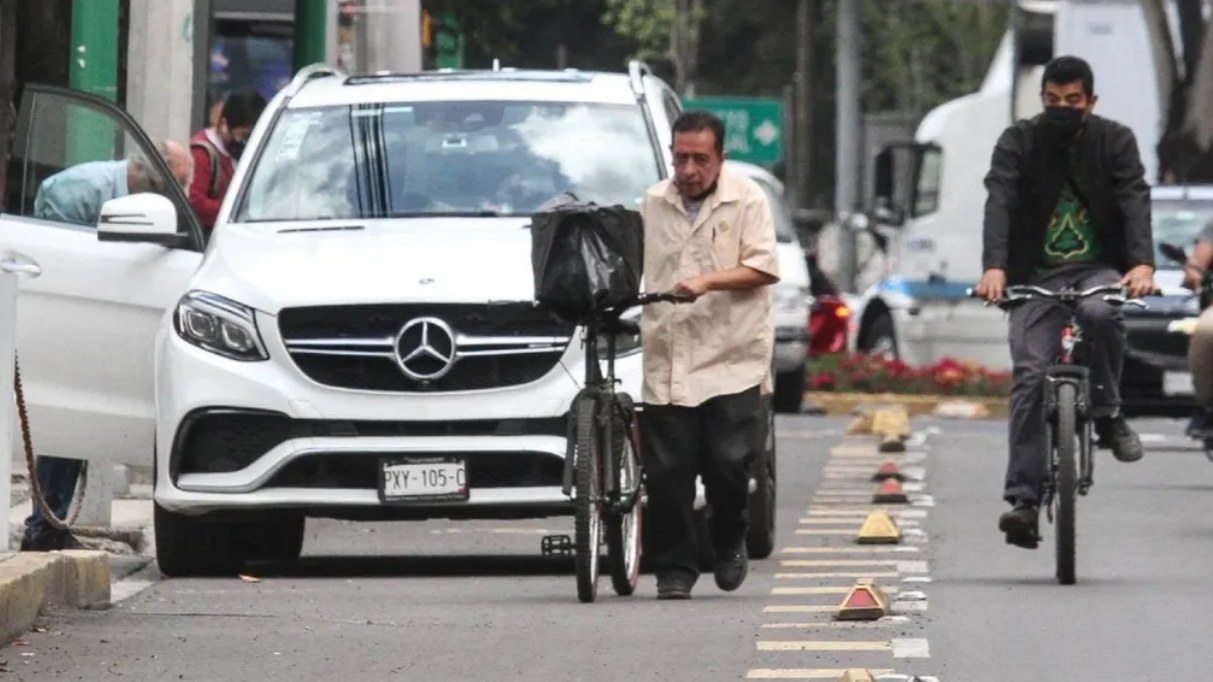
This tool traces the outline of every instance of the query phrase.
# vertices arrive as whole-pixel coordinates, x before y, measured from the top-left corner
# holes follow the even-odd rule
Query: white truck
[[[1155,150],[1162,129],[1163,113],[1151,39],[1143,11],[1137,0],[1072,0],[1067,2],[1019,0],[1010,26],[978,91],[940,105],[923,117],[913,141],[887,147],[877,159],[875,170],[876,209],[866,228],[887,239],[886,270],[876,283],[860,283],[861,293],[849,299],[857,323],[850,337],[851,350],[892,354],[912,365],[929,364],[948,357],[970,359],[996,369],[1010,369],[1004,313],[966,297],[966,289],[975,285],[981,274],[982,220],[986,192],[983,182],[997,138],[1012,121],[1031,117],[1041,111],[1040,84],[1043,67],[1054,55],[1075,54],[1090,62],[1095,73],[1096,112],[1127,124],[1136,135],[1149,181],[1153,184],[1159,166]]]

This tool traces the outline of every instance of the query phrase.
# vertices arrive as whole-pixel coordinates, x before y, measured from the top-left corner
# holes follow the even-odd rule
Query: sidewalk
[[[23,468],[12,478],[13,490],[8,514],[10,547],[7,552],[0,550],[0,650],[31,627],[42,610],[49,604],[80,608],[108,608],[112,598],[111,584],[132,575],[149,564],[154,553],[152,525],[152,490],[149,484],[132,484],[128,493],[115,498],[112,505],[112,530],[107,537],[79,537],[88,550],[61,552],[17,552],[25,520],[31,510],[29,487]]]

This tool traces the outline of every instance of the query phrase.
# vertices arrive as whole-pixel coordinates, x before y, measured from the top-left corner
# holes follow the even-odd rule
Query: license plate
[[[429,458],[425,459],[382,459],[379,492],[380,501],[384,503],[433,502],[435,501],[466,500],[468,496],[465,461],[457,458]]]
[[[1163,391],[1165,395],[1172,396],[1187,396],[1193,394],[1192,381],[1191,373],[1185,372],[1164,372],[1163,379]]]

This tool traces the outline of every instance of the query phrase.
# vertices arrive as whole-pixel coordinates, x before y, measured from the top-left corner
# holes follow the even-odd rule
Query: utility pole
[[[194,19],[195,0],[130,0],[127,55],[127,110],[142,126],[155,144],[168,138],[185,144],[190,136],[192,125],[195,119],[195,42],[198,32]],[[118,4],[117,0],[88,0],[75,3],[77,7],[109,3]],[[200,22],[199,26],[205,27],[208,22]]]
[[[858,187],[861,124],[860,119],[860,29],[859,0],[837,0],[837,55],[836,59],[837,91],[835,213],[838,224],[838,286],[844,291],[854,291],[857,270],[855,236],[850,227],[850,217],[858,207]]]
[[[797,208],[809,208],[812,179],[812,117],[810,93],[812,89],[812,0],[798,0],[797,20],[796,69],[794,74],[793,97],[794,124],[792,137],[791,162],[788,167],[794,179],[793,190]]]
[[[119,18],[119,0],[91,0],[87,2],[74,2],[72,13],[72,51],[69,74],[69,87],[113,102],[117,100],[117,81]],[[112,122],[80,107],[70,107],[69,115],[66,165],[114,158],[114,132]]]

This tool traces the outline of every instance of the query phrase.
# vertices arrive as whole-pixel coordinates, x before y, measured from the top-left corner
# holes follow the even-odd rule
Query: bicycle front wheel
[[[1077,439],[1076,417],[1077,407],[1077,389],[1072,383],[1061,383],[1057,388],[1057,411],[1054,432],[1054,473],[1056,484],[1057,521],[1056,526],[1056,575],[1060,584],[1069,585],[1076,583],[1076,512],[1077,482],[1076,461]]]
[[[628,596],[634,593],[640,579],[641,541],[643,507],[640,494],[636,494],[633,504],[629,508],[606,514],[606,536],[611,580],[614,591],[621,596]],[[622,501],[640,489],[642,468],[639,450],[639,434],[634,404],[630,396],[626,394],[617,394],[615,400],[614,421],[612,428],[615,470],[614,474],[615,488]]]
[[[575,495],[574,524],[575,564],[578,598],[582,603],[594,602],[597,595],[602,512],[600,443],[597,417],[599,406],[595,396],[587,394],[577,400],[574,456],[575,472]]]

